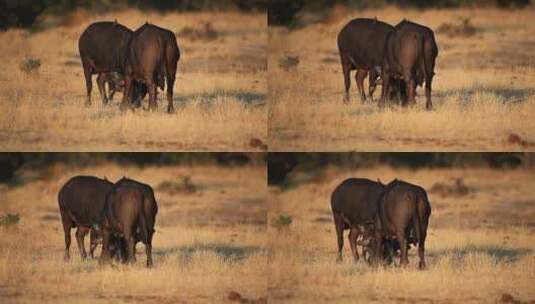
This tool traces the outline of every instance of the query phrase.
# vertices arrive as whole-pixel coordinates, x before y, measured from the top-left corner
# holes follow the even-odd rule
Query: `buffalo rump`
[[[400,252],[401,250],[400,264],[403,266],[408,264],[408,257],[407,252],[409,247],[410,239],[414,237],[418,244],[419,266],[420,270],[426,267],[424,254],[425,248],[425,242],[429,218],[431,214],[431,207],[426,192],[422,187],[402,181],[396,179],[388,184],[380,198],[378,204],[378,211],[375,220],[375,242],[376,248],[374,253],[376,264],[380,262],[380,253],[384,252],[384,245],[386,241],[396,240],[399,244]]]
[[[128,46],[128,55],[126,56],[125,77],[125,91],[121,108],[125,109],[132,95],[132,84],[136,81],[143,83],[148,87],[149,99],[149,110],[157,110],[156,98],[157,86],[163,87],[163,74],[167,82],[167,94],[168,106],[167,111],[170,113],[174,111],[173,102],[173,89],[176,75],[177,63],[180,57],[180,53],[174,33],[166,29],[147,23],[135,31]]]
[[[150,186],[131,180],[124,178],[117,182],[107,195],[104,219],[102,227],[103,239],[103,251],[100,262],[103,263],[110,259],[110,240],[114,237],[121,239],[126,248],[126,261],[133,263],[135,260],[135,245],[137,241],[141,241],[146,245],[147,265],[148,267],[152,266],[152,238],[154,231],[155,218],[157,211],[157,206],[152,189]]]
[[[431,93],[431,85],[434,72],[435,60],[438,54],[438,50],[433,33],[429,28],[405,20],[396,25],[395,30],[387,35],[383,65],[382,70],[383,85],[380,106],[384,105],[385,100],[389,94],[391,87],[392,81],[404,80],[407,96],[407,103],[415,104],[415,94],[416,86],[423,84],[424,79],[426,84],[426,109],[432,110]]]

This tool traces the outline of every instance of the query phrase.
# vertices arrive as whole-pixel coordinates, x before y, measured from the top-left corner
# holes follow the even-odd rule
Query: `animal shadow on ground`
[[[522,89],[512,88],[490,87],[477,86],[470,88],[465,88],[458,90],[448,90],[440,92],[434,93],[436,97],[442,98],[453,95],[458,95],[460,101],[465,102],[472,100],[476,93],[487,93],[492,94],[498,97],[501,102],[506,103],[517,103],[522,102],[526,100],[530,97],[535,96],[535,89]]]
[[[263,250],[261,247],[253,246],[236,246],[224,244],[215,244],[200,244],[176,247],[157,251],[152,254],[157,256],[176,255],[178,254],[184,262],[188,263],[192,258],[194,254],[202,252],[212,253],[220,257],[226,262],[238,262],[254,254],[259,253]]]
[[[520,258],[527,255],[531,254],[534,250],[527,248],[510,248],[495,246],[480,246],[470,245],[462,248],[450,249],[429,252],[428,256],[433,257],[438,257],[448,255],[454,256],[454,260],[459,263],[463,261],[467,255],[472,254],[484,254],[488,255],[494,259],[496,263],[512,263],[516,261]]]
[[[265,104],[266,100],[266,94],[260,93],[229,90],[231,91],[220,90],[216,90],[216,91],[197,94],[183,95],[176,96],[174,99],[175,102],[179,101],[179,105],[184,105],[194,99],[199,99],[202,103],[214,101],[217,98],[232,98],[236,99],[240,102],[248,106],[254,106],[261,105]]]

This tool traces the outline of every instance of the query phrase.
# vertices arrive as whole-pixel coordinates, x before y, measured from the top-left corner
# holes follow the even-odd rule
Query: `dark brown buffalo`
[[[176,75],[177,63],[180,57],[180,53],[174,33],[166,29],[147,23],[134,32],[128,48],[128,55],[126,59],[125,74],[125,91],[126,89],[121,107],[125,110],[132,95],[132,82],[137,81],[143,83],[148,87],[149,97],[149,110],[157,110],[156,98],[157,86],[163,82],[161,75],[165,75],[167,82],[167,94],[168,106],[167,111],[170,113],[174,111],[173,102],[173,89]]]
[[[129,179],[123,178],[115,184],[109,193],[106,200],[105,214],[102,227],[103,237],[103,252],[101,256],[101,263],[106,262],[110,257],[109,247],[111,238],[114,237],[121,239],[126,250],[126,261],[133,263],[135,260],[135,245],[138,241],[142,241],[145,245],[147,258],[147,267],[152,266],[152,238],[154,231],[155,218],[157,211],[157,205],[152,188],[149,186]]]
[[[426,192],[422,187],[402,181],[396,179],[387,185],[378,203],[378,211],[375,221],[375,243],[376,247],[375,252],[384,252],[384,244],[386,240],[397,240],[401,252],[400,263],[403,266],[408,264],[408,256],[407,252],[409,247],[410,239],[414,238],[418,245],[419,267],[421,269],[425,268],[425,242],[428,224],[431,213],[431,207]],[[375,255],[376,264],[380,262],[378,255]]]
[[[435,61],[438,54],[438,48],[432,30],[424,26],[405,20],[395,26],[395,30],[388,35],[382,72],[383,84],[383,90],[380,104],[384,104],[385,97],[388,96],[389,86],[394,79],[398,81],[403,80],[405,84],[407,94],[406,101],[409,103],[415,103],[415,91],[417,85],[422,85],[425,80],[426,98],[426,108],[431,111],[432,107],[431,94],[432,81],[434,74]]]
[[[110,22],[106,21],[93,23],[82,33],[79,39],[79,51],[84,73],[87,91],[87,97],[86,104],[91,105],[92,77],[95,74],[100,75],[115,72],[118,77],[122,78],[124,74],[128,43],[133,33],[130,29],[116,22]],[[138,100],[144,96],[143,91],[147,92],[143,84],[135,83],[133,93],[133,99]],[[100,81],[97,80],[99,91],[104,104],[108,104],[108,99],[105,92],[104,79],[101,77]]]
[[[343,240],[343,231],[349,229],[350,231],[349,238],[349,242],[355,261],[358,261],[359,257],[357,247],[357,239],[361,233],[366,240],[371,233],[377,212],[377,202],[385,187],[382,183],[360,178],[351,178],[344,181],[336,187],[331,196],[331,206],[337,235],[338,247],[338,259],[342,260]]]
[[[358,18],[352,20],[344,26],[338,35],[337,40],[344,78],[345,90],[345,100],[349,100],[350,78],[350,71],[357,70],[355,78],[362,101],[366,100],[363,83],[366,76],[370,71],[369,84],[369,97],[373,99],[373,92],[376,86],[376,81],[378,77],[378,71],[383,65],[384,50],[387,34],[395,30],[393,26],[375,19]]]
[[[97,229],[102,220],[102,214],[105,205],[106,195],[114,184],[106,180],[90,176],[77,176],[70,179],[60,190],[58,194],[58,198],[59,208],[65,235],[65,260],[69,260],[70,256],[69,251],[71,240],[70,232],[72,228],[77,227],[76,236],[78,247],[83,260],[87,257],[84,245],[84,240],[85,236],[92,228]],[[94,249],[91,244],[90,253],[92,258]],[[97,240],[93,236],[92,239]]]

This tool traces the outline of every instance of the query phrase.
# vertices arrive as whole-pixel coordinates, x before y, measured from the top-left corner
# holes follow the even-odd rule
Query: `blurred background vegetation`
[[[353,9],[358,10],[370,8],[379,8],[389,5],[404,8],[417,8],[421,9],[428,8],[444,8],[467,7],[497,7],[506,9],[519,8],[523,8],[531,4],[531,0],[271,0],[269,5],[268,22],[271,25],[295,26],[300,13],[313,13],[319,15],[328,15],[332,8],[338,6],[343,6],[349,9]]]
[[[153,10],[162,12],[177,11],[207,11],[238,10],[246,12],[259,11],[266,11],[268,0],[0,0],[0,29],[5,29],[11,27],[29,27],[38,22],[38,17],[45,15],[65,15],[80,9],[95,13],[101,13],[128,8],[135,8],[146,11]]]
[[[498,153],[438,153],[434,152],[418,153],[408,152],[410,153],[269,153],[268,158],[268,183],[271,185],[280,185],[284,183],[287,176],[291,171],[301,171],[308,172],[317,171],[329,166],[345,168],[350,170],[384,165],[395,167],[422,168],[472,167],[484,167],[493,168],[499,170],[505,170],[523,167],[530,168],[535,168],[535,153],[508,152]]]
[[[212,165],[232,167],[236,166],[253,165],[261,165],[265,166],[266,160],[266,153],[231,152],[213,153],[87,153],[83,152],[81,153],[0,153],[0,183],[9,183],[15,176],[18,170],[25,168],[36,169],[38,170],[53,166],[59,163],[69,166],[80,167],[87,167],[111,162],[126,166],[139,166],[154,165],[158,166],[175,165]]]

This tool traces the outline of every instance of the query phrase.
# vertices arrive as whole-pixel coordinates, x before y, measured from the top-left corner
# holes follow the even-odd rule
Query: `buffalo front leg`
[[[125,84],[122,101],[120,105],[120,109],[123,111],[127,110],[131,101],[131,97],[133,92],[133,83],[134,85],[132,78],[127,76],[126,78],[125,76]]]
[[[382,75],[383,85],[382,83],[381,97],[379,102],[378,103],[378,104],[380,108],[384,107],[386,100],[389,96],[390,88],[390,75],[387,74],[389,73],[383,72]]]
[[[87,254],[85,250],[84,241],[85,235],[88,233],[89,229],[88,227],[79,226],[77,229],[76,233],[76,237],[78,245],[78,246],[82,260],[84,260],[87,258]]]
[[[361,101],[364,102],[366,101],[366,96],[364,90],[364,80],[366,77],[368,73],[366,70],[358,69],[356,74],[355,77],[356,82],[360,97],[361,97]]]
[[[357,263],[359,260],[359,256],[357,246],[357,241],[359,234],[359,233],[358,229],[352,228],[350,231],[348,238],[355,263]]]
[[[101,73],[97,77],[97,84],[101,98],[104,106],[108,104],[108,99],[106,94],[105,85],[105,81],[106,83],[104,76],[103,78]]]
[[[98,245],[98,238],[94,229],[91,229],[90,234],[90,252],[89,254],[91,259],[94,259],[94,252],[96,248]]]
[[[109,262],[110,260],[110,241],[111,235],[108,229],[102,229],[102,250],[101,255],[99,260],[99,264],[102,265]]]

